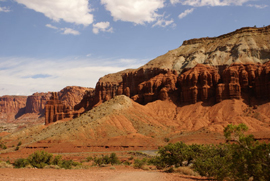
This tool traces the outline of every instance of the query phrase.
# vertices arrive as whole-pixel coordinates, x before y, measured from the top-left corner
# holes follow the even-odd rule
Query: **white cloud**
[[[65,35],[69,34],[76,35],[80,35],[80,32],[72,29],[70,28],[62,28],[61,30],[63,31],[62,34],[67,34]]]
[[[175,26],[174,21],[173,19],[169,20],[166,20],[162,18],[160,19],[158,19],[156,23],[151,26],[153,27],[158,26],[165,27],[171,25],[172,23],[174,27]]]
[[[171,0],[169,1],[173,4],[180,3],[183,5],[187,5],[196,7],[205,6],[227,6],[234,5],[241,6],[245,3],[253,0]]]
[[[192,9],[188,9],[186,10],[178,16],[180,20],[181,19],[185,17],[189,14],[191,14],[194,10],[194,8],[190,8]]]
[[[5,95],[30,95],[36,92],[58,91],[67,86],[74,86],[72,85],[87,87],[95,87],[96,84],[99,78],[107,74],[117,72],[129,68],[137,68],[147,62],[149,60],[127,59],[101,59],[89,58],[83,59],[79,58],[75,60],[74,58],[57,59],[34,59],[18,57],[19,58],[0,58],[0,78],[0,96]]]
[[[32,9],[38,12],[42,13],[47,17],[57,22],[61,21],[62,20],[69,23],[81,24],[85,26],[86,26],[90,25],[93,21],[93,16],[91,13],[90,15],[91,9],[89,9],[89,5],[88,0],[14,0],[21,4],[24,4],[27,8]]]
[[[59,29],[58,28],[50,24],[46,24],[45,26],[49,28],[55,29]]]
[[[80,32],[76,30],[74,30],[70,28],[61,28],[59,29],[63,32],[61,33],[66,35],[70,34],[75,35],[80,35]],[[59,28],[56,27],[50,24],[46,24],[45,26],[49,28],[58,30]]]
[[[249,4],[246,6],[252,7],[259,8],[257,9],[262,9],[268,7],[268,5],[261,5],[253,4]]]
[[[110,29],[110,22],[98,22],[100,23],[93,24],[93,33],[98,34],[100,30],[101,31],[106,32],[111,32],[111,33],[113,32],[113,28],[111,27]]]
[[[101,0],[101,4],[104,4],[106,9],[107,10],[111,12],[111,16],[113,17],[115,21],[121,20],[122,21],[132,22],[136,24],[143,24],[146,22],[150,23],[155,21],[158,19],[157,18],[161,15],[157,14],[158,9],[160,9],[164,7],[165,0]]]
[[[0,12],[10,12],[10,9],[6,7],[0,7]]]

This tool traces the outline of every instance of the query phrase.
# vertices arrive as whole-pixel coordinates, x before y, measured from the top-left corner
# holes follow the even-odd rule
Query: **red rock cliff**
[[[25,108],[26,104],[27,96],[2,96],[4,97],[0,97],[0,121],[6,122],[11,121],[25,113]]]

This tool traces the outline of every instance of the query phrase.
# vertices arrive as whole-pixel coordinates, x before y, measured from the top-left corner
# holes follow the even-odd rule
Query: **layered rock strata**
[[[47,101],[45,108],[45,125],[55,122],[59,120],[76,118],[76,117],[80,116],[81,112],[84,112],[82,111],[73,111],[73,108],[69,106],[67,106],[61,101],[60,101],[56,92],[53,92],[51,97],[49,101]]]
[[[245,94],[245,98],[255,97],[264,99],[270,97],[268,93],[270,90],[269,80],[270,80],[269,74],[270,46],[270,26],[261,28],[256,28],[246,27],[227,34],[212,38],[205,38],[188,40],[183,42],[182,46],[163,55],[149,62],[145,65],[135,70],[126,70],[114,74],[110,74],[100,78],[94,90],[87,92],[80,103],[74,107],[75,111],[84,109],[89,110],[98,105],[113,98],[117,95],[126,95],[142,105],[157,100],[164,100],[168,99],[181,104],[186,104],[195,103],[199,101],[206,101],[210,99],[216,102],[220,102],[225,99],[241,99]]]

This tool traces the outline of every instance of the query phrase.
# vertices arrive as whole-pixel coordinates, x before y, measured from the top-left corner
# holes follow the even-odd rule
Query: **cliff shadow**
[[[26,107],[25,109],[25,107],[20,109],[19,109],[18,113],[15,115],[15,119],[17,119],[23,115],[24,114],[25,114]]]

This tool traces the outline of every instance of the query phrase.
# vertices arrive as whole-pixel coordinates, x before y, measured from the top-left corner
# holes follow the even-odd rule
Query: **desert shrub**
[[[161,163],[168,167],[173,165],[177,167],[182,165],[182,162],[186,160],[190,157],[190,148],[185,143],[181,142],[178,142],[174,144],[170,143],[169,144],[165,146],[160,148],[158,152],[160,156],[159,164],[160,163]]]
[[[109,164],[113,165],[115,164],[119,164],[120,162],[118,158],[115,153],[111,153],[109,157],[108,155],[103,156],[103,155],[100,157],[95,157],[93,160],[96,166],[97,165],[99,166]]]
[[[111,153],[109,158],[111,159],[109,160],[112,165],[117,164],[121,163],[120,162],[118,158],[115,153]]]
[[[19,150],[19,146],[18,145],[15,149],[15,151]]]
[[[47,152],[43,151],[37,151],[35,152],[28,157],[28,160],[30,164],[34,167],[39,168],[43,168],[47,165],[50,165],[52,162],[53,155]]]
[[[227,146],[221,145],[206,145],[199,156],[198,154],[194,163],[193,167],[201,176],[212,177],[216,179],[217,180],[223,180],[228,177],[230,176],[231,156],[232,156],[230,151]]]
[[[55,156],[51,164],[53,165],[57,165],[61,167],[63,160],[62,161],[62,156],[60,155],[56,155],[58,156]]]
[[[163,157],[157,156],[155,157],[154,157],[148,160],[148,164],[151,165],[155,165],[157,169],[162,169],[166,167],[166,164],[162,158]]]
[[[87,162],[92,161],[94,159],[90,156],[86,158]]]
[[[148,164],[147,163],[147,159],[145,158],[141,159],[142,160],[138,159],[135,159],[134,162],[134,168],[138,169],[142,169],[144,165]]]
[[[123,164],[127,166],[131,165],[131,163],[130,162],[126,160],[126,161],[123,162]]]
[[[17,145],[17,146],[21,146],[22,144],[22,142],[20,140]]]
[[[71,160],[63,160],[61,166],[59,167],[66,169],[71,169],[73,164],[73,161]]]
[[[21,168],[25,167],[30,164],[28,160],[29,159],[18,158],[20,159],[15,160],[14,164],[13,164],[15,168]]]
[[[241,124],[237,125],[228,125],[224,130],[224,135],[227,142],[226,144],[212,145],[198,145],[194,144],[189,146],[181,142],[179,143],[171,144],[171,143],[164,147],[159,148],[159,155],[149,161],[158,167],[162,168],[174,166],[179,167],[184,161],[190,164],[192,160],[192,168],[202,176],[210,177],[211,179],[220,180],[233,180],[237,181],[248,180],[252,178],[257,181],[261,181],[270,180],[270,144],[262,143],[255,141],[253,135],[246,135],[244,134],[248,129],[247,125]]]
[[[170,140],[170,139],[166,137],[167,138],[164,138],[165,143],[166,142],[169,142]]]

